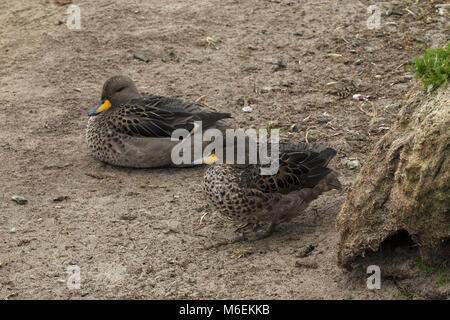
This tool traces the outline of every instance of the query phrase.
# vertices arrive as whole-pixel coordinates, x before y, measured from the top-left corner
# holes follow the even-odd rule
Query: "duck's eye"
[[[125,90],[125,87],[121,87],[119,88],[114,92],[119,92],[123,90],[124,88]]]

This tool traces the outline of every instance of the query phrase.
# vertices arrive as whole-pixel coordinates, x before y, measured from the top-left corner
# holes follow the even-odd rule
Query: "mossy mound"
[[[367,250],[377,251],[384,239],[402,230],[406,230],[414,242],[422,248],[421,252],[439,252],[450,260],[450,253],[446,252],[449,246],[450,230],[450,91],[442,88],[427,96],[417,84],[409,93],[404,101],[399,120],[395,125],[377,144],[365,163],[349,194],[337,219],[337,228],[340,234],[338,260],[340,265],[348,268],[356,257],[365,255]]]

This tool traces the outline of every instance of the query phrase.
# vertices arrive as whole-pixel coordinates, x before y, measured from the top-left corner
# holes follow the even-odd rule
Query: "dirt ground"
[[[358,173],[340,164],[342,160],[356,158],[363,164],[367,153],[392,124],[405,94],[416,82],[404,66],[427,47],[444,46],[449,40],[449,8],[440,15],[434,6],[445,1],[370,1],[298,0],[124,1],[113,0],[73,1],[81,10],[81,31],[66,27],[68,5],[57,5],[54,0],[25,1],[11,0],[0,3],[0,299],[184,299],[391,299],[450,298],[448,276],[428,268],[415,259],[415,249],[408,244],[385,251],[380,255],[364,260],[350,273],[336,266],[337,235],[335,220],[349,187]],[[89,155],[85,139],[87,112],[98,102],[103,81],[115,74],[130,75],[142,92],[179,97],[193,101],[199,99],[218,110],[233,113],[235,127],[280,128],[283,141],[326,141],[339,152],[332,165],[340,174],[345,190],[328,194],[315,201],[306,212],[288,224],[281,224],[270,238],[258,241],[237,243],[210,248],[211,244],[234,238],[234,225],[224,221],[206,206],[201,187],[204,168],[139,170],[112,167],[98,162]],[[352,82],[358,93],[373,95],[374,101],[363,103],[327,93]],[[380,265],[382,276],[381,290],[367,290],[366,266],[375,262]],[[379,28],[369,29],[367,8],[374,3],[379,7],[381,16]],[[80,289],[68,288],[72,280],[66,272],[68,267],[80,270]],[[145,54],[151,59],[148,63],[132,58],[135,53]],[[11,200],[15,194],[29,201],[22,206]],[[310,244],[315,248],[306,258],[301,255]],[[242,106],[249,104],[254,112],[243,113]]]

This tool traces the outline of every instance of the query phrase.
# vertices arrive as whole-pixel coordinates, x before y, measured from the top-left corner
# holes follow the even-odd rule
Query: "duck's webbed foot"
[[[248,240],[251,241],[260,240],[269,237],[274,231],[277,223],[274,221],[272,221],[267,228],[264,228],[264,225],[257,223],[247,223],[243,224],[234,230],[239,234],[235,241],[242,241]]]
[[[275,228],[277,224],[275,221],[272,221],[268,227],[267,229],[260,231],[256,232],[255,236],[250,240],[261,240],[266,238],[270,236],[275,230]]]

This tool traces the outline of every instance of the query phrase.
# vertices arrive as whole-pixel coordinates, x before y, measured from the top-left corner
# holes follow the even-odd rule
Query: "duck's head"
[[[133,81],[129,77],[125,76],[113,76],[106,81],[103,87],[100,101],[98,105],[88,113],[89,116],[94,116],[99,114],[111,108],[112,107],[119,106],[128,102],[132,99],[140,96],[140,95]]]

